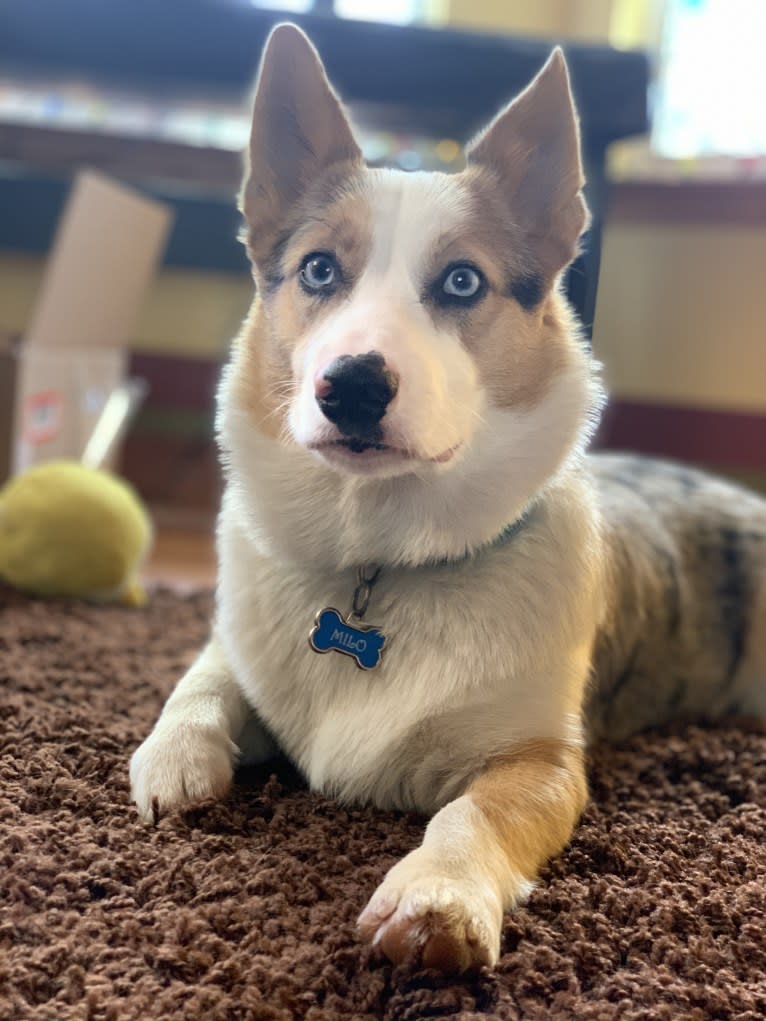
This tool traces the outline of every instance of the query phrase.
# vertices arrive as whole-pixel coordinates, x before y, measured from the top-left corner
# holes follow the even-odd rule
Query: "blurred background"
[[[605,368],[612,399],[598,444],[679,457],[766,488],[766,124],[762,109],[766,90],[766,2],[762,0],[451,0],[291,0],[266,5],[250,0],[0,0],[0,337],[10,358],[33,322],[56,231],[77,171],[90,167],[166,205],[170,216],[169,238],[124,339],[128,375],[146,381],[146,397],[121,446],[119,468],[149,503],[162,527],[160,547],[186,556],[183,536],[209,532],[220,486],[212,437],[212,399],[220,366],[253,294],[234,203],[249,126],[248,101],[260,50],[271,25],[288,16],[306,27],[349,106],[369,162],[411,169],[459,169],[462,142],[540,69],[554,41],[565,46],[582,119],[593,223],[585,251],[569,277],[569,290]],[[0,361],[0,412],[18,402],[6,362]],[[37,432],[43,457],[47,428]]]

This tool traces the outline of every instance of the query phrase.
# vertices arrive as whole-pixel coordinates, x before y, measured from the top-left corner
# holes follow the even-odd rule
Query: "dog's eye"
[[[481,285],[481,278],[478,272],[468,265],[453,268],[446,277],[443,284],[444,293],[459,297],[468,298],[474,296],[478,291]]]
[[[442,278],[441,285],[441,301],[450,304],[471,303],[477,301],[483,293],[485,288],[485,279],[479,270],[468,264],[459,264],[448,268]]]
[[[306,256],[301,265],[299,274],[300,280],[305,289],[311,292],[317,292],[331,289],[338,281],[339,273],[337,264],[333,256],[328,253],[315,252]]]

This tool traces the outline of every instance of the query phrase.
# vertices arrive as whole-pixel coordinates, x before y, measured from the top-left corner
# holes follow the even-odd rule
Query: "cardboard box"
[[[7,340],[0,351],[0,480],[35,463],[61,457],[79,459],[110,394],[124,379],[127,358],[126,345],[147,287],[165,245],[170,223],[170,209],[97,173],[89,171],[78,174],[62,217],[27,333],[15,342]]]

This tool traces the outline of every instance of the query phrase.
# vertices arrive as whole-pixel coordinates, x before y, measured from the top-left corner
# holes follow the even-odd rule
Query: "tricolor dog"
[[[368,168],[313,46],[297,28],[282,24],[268,40],[257,83],[248,163],[241,199],[257,292],[219,386],[218,429],[227,481],[218,527],[219,581],[210,641],[179,683],[130,765],[133,796],[143,818],[228,792],[235,763],[283,749],[315,789],[342,801],[429,813],[422,844],[388,871],[359,918],[359,931],[395,962],[411,958],[448,971],[495,963],[504,913],[529,895],[542,864],[565,846],[588,798],[583,754],[589,735],[618,737],[676,716],[766,713],[766,501],[693,470],[627,457],[585,454],[604,399],[597,369],[562,293],[562,279],[587,224],[577,122],[564,57],[557,49],[535,79],[467,148],[465,170],[453,175]]]

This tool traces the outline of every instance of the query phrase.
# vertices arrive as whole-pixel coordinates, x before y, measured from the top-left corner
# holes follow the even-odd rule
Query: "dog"
[[[605,400],[598,369],[562,292],[562,278],[588,225],[578,127],[564,55],[557,48],[538,75],[467,148],[465,169],[453,175],[368,168],[315,50],[301,30],[286,24],[273,30],[264,52],[255,91],[252,133],[241,201],[257,293],[219,385],[217,428],[227,481],[217,531],[219,562],[217,605],[209,642],[170,696],[155,727],[130,760],[132,795],[142,818],[227,794],[236,761],[265,759],[278,747],[295,762],[313,788],[341,801],[428,814],[422,844],[390,869],[358,919],[359,932],[395,963],[413,960],[447,972],[496,963],[504,913],[528,897],[542,865],[568,842],[588,797],[583,753],[590,737],[619,738],[679,715],[765,714],[766,697],[766,500],[695,470],[634,457],[585,453]]]

